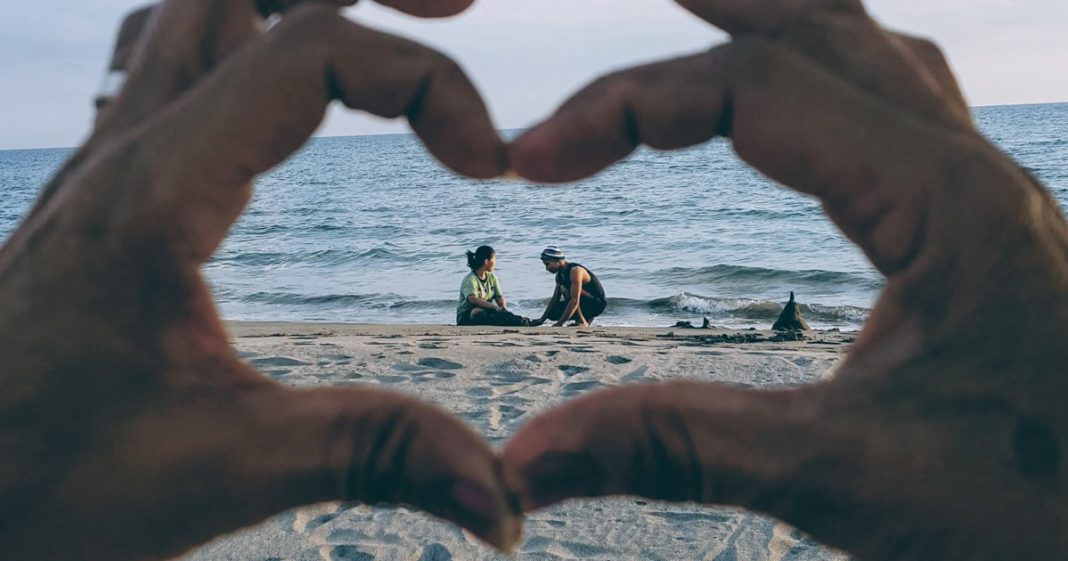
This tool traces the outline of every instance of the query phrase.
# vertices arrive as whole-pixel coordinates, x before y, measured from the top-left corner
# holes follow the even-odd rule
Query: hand
[[[121,95],[105,108],[90,139],[65,166],[0,253],[0,507],[0,551],[5,559],[72,559],[89,559],[132,560],[170,557],[212,537],[298,505],[327,500],[408,503],[465,526],[492,544],[503,546],[517,538],[518,522],[506,499],[493,451],[466,425],[429,404],[378,390],[330,389],[290,390],[265,378],[236,358],[199,270],[250,198],[252,178],[287,157],[311,135],[332,98],[382,116],[405,115],[431,151],[454,170],[478,177],[495,176],[505,168],[505,151],[474,88],[454,63],[425,47],[353,24],[322,3],[294,7],[272,31],[262,33],[253,1],[176,0],[163,3]],[[426,16],[459,11],[469,0],[429,3],[416,0],[390,0],[388,4]]]
[[[1068,228],[1049,194],[979,135],[943,58],[930,43],[883,30],[853,0],[684,0],[682,5],[732,34],[734,41],[705,53],[628,70],[602,78],[566,102],[554,116],[516,140],[510,153],[519,174],[543,182],[582,178],[627,155],[639,142],[666,149],[701,143],[716,134],[729,136],[741,158],[778,181],[820,198],[829,216],[888,279],[861,335],[831,381],[791,390],[753,391],[689,382],[623,387],[585,396],[529,422],[503,450],[506,473],[530,510],[571,497],[636,494],[658,499],[738,505],[773,515],[862,560],[979,560],[1044,558],[1060,555],[1068,545],[1068,498],[1059,490],[1068,483],[1068,391],[1063,372],[1068,360]]]

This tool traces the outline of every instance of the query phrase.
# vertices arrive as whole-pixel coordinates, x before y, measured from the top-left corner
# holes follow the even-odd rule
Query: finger
[[[94,102],[96,108],[98,112],[105,108],[118,94],[125,82],[139,44],[149,28],[151,18],[155,15],[158,5],[153,4],[138,9],[125,16],[116,39],[111,60],[108,66],[108,73]]]
[[[941,191],[962,180],[947,176],[956,167],[948,160],[968,153],[992,166],[980,173],[1006,175],[1014,173],[977,134],[961,135],[939,128],[856,87],[808,59],[761,39],[742,39],[701,54],[620,72],[599,80],[566,102],[553,117],[522,135],[511,147],[510,160],[517,173],[537,181],[569,181],[590,175],[622,157],[643,141],[660,149],[699,143],[717,132],[731,136],[740,157],[777,181],[821,198],[829,215],[885,275],[911,264],[928,236],[929,211],[948,209],[937,197],[953,197],[955,206],[967,202],[996,222],[1007,220],[1012,211],[1003,206],[1016,195],[973,192],[951,194]],[[961,230],[943,239],[963,244],[980,222],[944,221],[932,226]],[[885,162],[910,162],[906,165],[889,165]]]
[[[808,394],[797,392],[754,392],[689,382],[621,387],[574,400],[531,421],[512,438],[501,455],[509,485],[518,492],[525,510],[544,507],[568,498],[629,494],[662,500],[733,504],[750,504],[763,489],[776,488],[805,464],[832,454],[829,444],[817,434],[818,410]]]
[[[138,18],[136,13],[124,22],[123,29],[127,38],[140,38],[132,49],[121,51],[118,47],[112,61],[125,64],[128,74],[125,84],[109,110],[100,116],[95,136],[100,137],[119,134],[132,128],[189,89],[229,54],[258,32],[262,19],[252,1],[203,0],[173,1],[164,2],[153,10],[150,17]]]
[[[411,15],[427,18],[444,17],[450,16],[460,13],[471,5],[474,0],[376,0],[376,2]],[[256,0],[262,14],[282,12],[305,0]],[[332,3],[339,5],[350,5],[355,4],[356,0],[336,0]]]
[[[480,97],[462,71],[446,57],[412,42],[365,28],[342,18],[331,8],[311,6],[298,10],[221,67],[192,92],[155,119],[150,127],[127,147],[138,155],[123,154],[115,159],[142,162],[144,175],[132,173],[125,178],[130,216],[129,228],[139,229],[139,239],[164,237],[181,257],[203,260],[212,252],[248,199],[247,181],[281,161],[306,141],[320,122],[329,101],[336,97],[350,107],[389,117],[404,115],[432,153],[453,170],[477,177],[496,177],[506,168],[505,151]],[[168,219],[154,218],[164,212]],[[115,212],[100,207],[97,212]]]
[[[532,128],[513,143],[510,153],[511,166],[522,176],[541,182],[566,182],[589,176],[627,155],[643,142],[655,148],[677,148],[706,141],[718,132],[725,133],[729,122],[729,109],[726,105],[727,85],[717,74],[725,71],[727,51],[722,48],[712,52],[639,67],[607,76],[596,81],[565,102],[548,121]]]
[[[952,103],[964,112],[968,113],[968,104],[950,67],[940,48],[933,42],[925,38],[915,37],[900,33],[891,34],[909,49],[920,63],[924,65],[932,77],[938,82],[939,88]]]
[[[501,453],[507,482],[520,493],[524,510],[540,508],[569,498],[614,495],[638,495],[661,500],[733,505],[772,515],[795,526],[825,544],[846,549],[863,559],[1010,558],[1028,543],[1054,548],[1048,535],[1057,533],[1037,498],[1029,495],[1019,473],[998,450],[1013,440],[1011,423],[990,423],[991,435],[961,437],[957,429],[975,422],[940,409],[916,417],[909,414],[939,401],[880,396],[876,404],[868,386],[834,383],[785,391],[740,390],[692,382],[629,386],[591,394],[539,416],[521,429]],[[974,496],[976,489],[982,489],[986,509],[965,498]],[[999,539],[982,535],[988,528],[1005,528]],[[933,423],[923,415],[936,415],[942,422]]]
[[[737,36],[756,35],[778,42],[864,90],[884,100],[947,126],[967,130],[972,128],[969,111],[963,102],[957,85],[934,44],[888,33],[868,15],[859,0],[773,0],[769,2],[755,2],[751,0],[679,0],[680,4],[703,19]]]
[[[151,558],[170,558],[195,544],[258,522],[287,509],[325,501],[348,501],[380,505],[407,504],[461,526],[493,546],[506,550],[517,541],[522,526],[517,503],[504,487],[498,459],[480,437],[458,420],[433,406],[397,394],[369,389],[320,389],[296,392],[259,379],[247,383],[237,395],[225,387],[172,402],[156,403],[133,422],[117,427],[107,435],[110,446],[85,459],[65,482],[63,500],[71,507],[48,512],[37,511],[19,521],[27,528],[56,530],[76,524],[93,537],[97,551],[87,551],[88,558],[113,559],[116,551],[135,549],[154,553]],[[100,523],[114,518],[93,515],[94,508],[126,513],[125,524]],[[41,531],[41,551],[44,556],[55,547]]]
[[[468,8],[475,0],[375,0],[379,3],[409,14],[421,17],[445,17],[457,14]]]
[[[125,82],[128,69],[133,56],[148,22],[155,11],[156,5],[151,5],[139,9],[127,15],[120,27],[107,73],[93,102],[97,112],[94,128],[99,126],[111,103],[119,93]],[[95,142],[91,142],[81,148],[65,162],[63,166],[42,189],[28,215],[28,219],[38,214],[56,194],[64,183],[84,162],[92,153]]]
[[[251,498],[265,491],[276,493],[281,501],[269,509],[275,511],[307,503],[338,499],[373,504],[408,504],[462,526],[497,548],[508,549],[516,543],[521,529],[518,506],[503,483],[495,454],[478,434],[447,413],[417,400],[376,390],[351,390],[329,389],[269,396],[252,406],[261,413],[258,446],[249,446],[238,460],[250,462],[241,469],[261,470],[263,489],[247,489]]]
[[[777,36],[789,25],[797,20],[815,13],[825,14],[828,16],[841,15],[851,16],[865,13],[863,6],[859,0],[773,0],[760,2],[753,0],[676,0],[678,4],[702,19],[724,30],[732,35],[755,34],[767,37]]]
[[[119,105],[119,111],[102,115],[99,124],[107,129],[126,130],[188,89],[229,54],[260,31],[263,17],[275,13],[286,12],[305,0],[196,0],[179,2],[173,1],[141,9],[128,16],[121,29],[110,70],[129,70],[129,75],[124,88],[130,92]],[[471,0],[389,0],[382,3],[411,14],[426,17],[442,17],[457,14],[470,5]],[[333,0],[325,3],[337,6],[353,5],[356,0]],[[146,17],[157,13],[159,18]]]

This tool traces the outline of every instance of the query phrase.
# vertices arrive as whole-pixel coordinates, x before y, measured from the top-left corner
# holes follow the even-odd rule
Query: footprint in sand
[[[439,379],[449,379],[455,377],[456,375],[455,373],[446,371],[439,371],[434,373],[434,376]]]
[[[558,368],[567,376],[574,376],[574,375],[589,371],[591,368],[587,367],[572,365],[560,365]]]
[[[488,397],[493,395],[493,389],[491,388],[479,387],[468,389],[466,394],[472,397]]]
[[[558,543],[575,556],[576,559],[585,559],[598,556],[606,556],[614,551],[600,546],[585,543],[562,541]]]
[[[524,360],[531,362],[537,363],[541,363],[541,359],[536,355],[531,354],[525,357],[524,356]]]
[[[648,366],[641,366],[623,377],[621,380],[623,382],[632,382],[641,379],[645,374],[648,369]]]
[[[345,544],[358,543],[367,537],[365,533],[352,529],[338,529],[331,532],[327,538],[327,543],[340,544]]]
[[[562,392],[570,394],[576,393],[600,386],[602,384],[597,381],[587,381],[583,382],[579,382],[566,384],[562,389]]]
[[[417,361],[417,364],[424,367],[445,370],[455,370],[464,368],[463,364],[458,363],[443,359],[432,357],[426,357]]]
[[[426,372],[427,368],[420,366],[404,362],[399,362],[392,365],[390,369],[403,372]]]
[[[250,365],[257,367],[301,366],[310,366],[312,363],[299,360],[287,357],[276,356],[272,357],[268,357],[249,360]]]
[[[383,375],[373,378],[383,384],[394,384],[407,381],[410,379],[406,376]]]
[[[291,370],[285,369],[272,369],[270,370],[262,370],[263,374],[274,379],[280,378],[285,376],[291,373]]]
[[[519,383],[529,378],[531,373],[527,365],[517,360],[509,360],[488,366],[483,370],[486,376],[492,379],[491,384],[496,386],[509,385]]]
[[[260,355],[260,353],[251,351],[240,351],[236,353],[237,357],[241,359],[245,359],[253,357]]]
[[[612,364],[618,365],[625,364],[632,362],[632,359],[624,356],[616,355],[610,355],[605,358],[606,361]]]
[[[359,550],[356,546],[348,545],[340,545],[328,549],[328,556],[322,556],[330,561],[374,561],[374,555]]]
[[[522,547],[522,552],[527,553],[534,551],[543,551],[554,541],[544,536],[533,536],[525,541]]]
[[[311,531],[331,521],[340,515],[345,510],[341,503],[332,502],[315,505],[296,510],[293,516],[293,531],[299,534],[303,534]]]
[[[418,561],[451,561],[453,557],[450,551],[441,543],[431,543],[423,548],[421,555],[418,557]]]
[[[683,512],[655,511],[648,514],[652,516],[660,518],[672,523],[701,522],[705,523],[720,524],[730,521],[730,516],[715,513],[697,512]]]
[[[512,394],[501,397],[501,402],[510,405],[521,408],[533,402],[528,399]]]
[[[460,416],[470,421],[477,423],[484,421],[489,429],[496,431],[502,429],[502,424],[510,422],[522,416],[526,410],[508,405],[491,404],[488,408],[460,413]],[[479,405],[483,406],[487,405],[484,400]]]

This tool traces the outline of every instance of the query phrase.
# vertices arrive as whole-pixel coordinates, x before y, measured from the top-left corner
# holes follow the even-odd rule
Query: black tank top
[[[556,284],[569,288],[571,284],[570,278],[572,269],[576,267],[580,267],[586,270],[590,277],[590,281],[583,284],[583,289],[591,295],[601,299],[605,299],[605,292],[599,280],[592,270],[578,263],[569,262],[565,267],[556,273]]]

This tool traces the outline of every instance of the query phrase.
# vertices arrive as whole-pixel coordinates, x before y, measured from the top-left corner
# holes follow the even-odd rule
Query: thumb
[[[379,390],[334,388],[303,391],[284,390],[253,405],[262,433],[258,446],[246,449],[247,470],[264,470],[262,480],[265,488],[281,490],[279,509],[326,500],[343,500],[374,504],[407,504],[460,525],[498,549],[507,550],[518,540],[521,528],[518,505],[505,488],[495,454],[478,434],[445,411],[411,398]]]
[[[501,454],[509,484],[519,492],[525,509],[540,508],[568,498],[614,495],[637,495],[662,500],[744,505],[763,510],[755,501],[769,488],[778,487],[801,466],[829,451],[829,444],[817,434],[818,415],[814,401],[802,391],[745,391],[718,385],[689,382],[678,382],[649,385],[626,386],[588,395],[542,415],[521,429]]]

